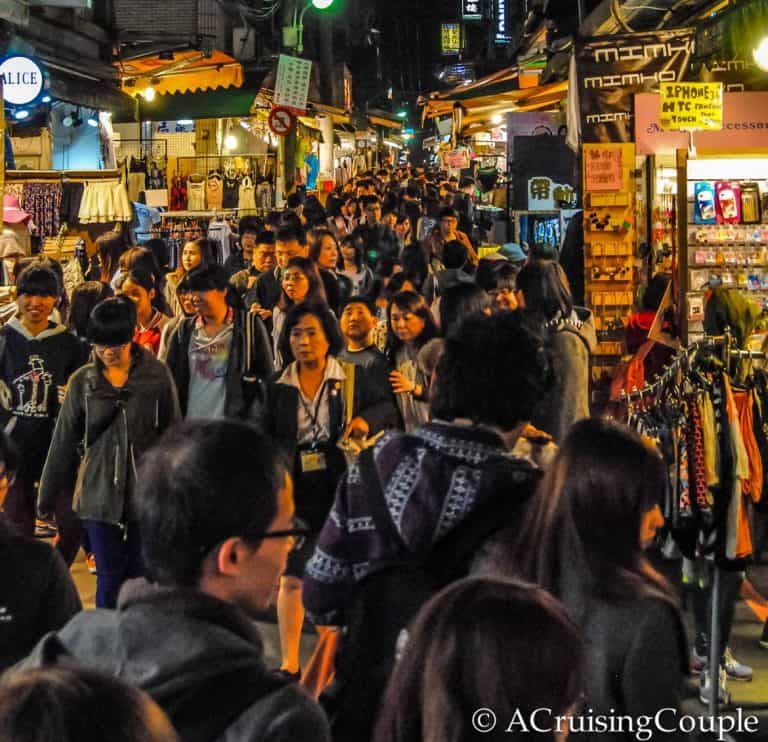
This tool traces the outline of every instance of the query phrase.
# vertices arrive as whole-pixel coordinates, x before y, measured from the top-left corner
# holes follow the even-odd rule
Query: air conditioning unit
[[[256,58],[256,34],[255,29],[248,27],[238,27],[233,29],[233,41],[232,43],[233,55],[236,59],[243,60]]]

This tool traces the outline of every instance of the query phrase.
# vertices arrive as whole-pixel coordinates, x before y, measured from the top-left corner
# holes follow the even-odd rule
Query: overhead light
[[[155,98],[156,92],[153,86],[147,86],[142,93],[143,96],[146,102],[152,102]]]
[[[248,131],[250,131],[251,127],[250,122],[246,119],[241,119],[239,123],[242,128]]]
[[[178,125],[187,126],[194,125],[194,120],[190,119],[181,119],[177,120]]]
[[[23,120],[28,118],[30,114],[28,110],[17,110],[14,114],[14,118],[18,120]]]
[[[74,116],[70,113],[63,118],[61,123],[65,127],[72,127],[74,120]]]
[[[768,71],[768,37],[765,37],[753,51],[753,56],[756,63],[762,70]]]
[[[224,139],[224,148],[228,150],[234,150],[237,146],[237,140],[235,136],[229,133]]]
[[[402,119],[406,118],[408,114],[407,111],[400,109],[402,110],[397,111],[396,115],[397,117]]]
[[[42,97],[41,102],[44,103],[49,103],[52,101],[52,97],[50,95],[46,95]]]
[[[491,123],[495,125],[499,125],[503,122],[503,118],[502,114],[496,114],[491,117]]]
[[[87,120],[87,124],[92,127],[98,127],[98,121],[93,117],[89,117]]]
[[[333,4],[334,0],[311,0],[311,4],[318,10],[325,10],[329,8]]]

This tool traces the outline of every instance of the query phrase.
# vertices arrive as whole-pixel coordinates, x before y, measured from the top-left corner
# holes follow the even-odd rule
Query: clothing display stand
[[[722,348],[721,358],[727,370],[731,359],[748,360],[765,360],[768,355],[762,351],[732,349],[733,338],[730,328],[726,328],[722,336],[705,336],[679,351],[655,382],[645,385],[640,389],[634,388],[629,392],[622,392],[620,400],[628,404],[635,400],[642,400],[654,397],[672,385],[676,384],[681,370],[688,367],[693,356],[701,348]],[[710,696],[708,704],[708,713],[713,719],[717,717],[720,704],[719,693],[720,658],[720,637],[719,608],[722,589],[722,574],[715,558],[713,569],[709,643],[708,648],[707,666],[710,682]],[[733,740],[729,735],[724,735],[725,740]]]

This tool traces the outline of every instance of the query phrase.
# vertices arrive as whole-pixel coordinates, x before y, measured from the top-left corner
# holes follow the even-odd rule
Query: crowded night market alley
[[[468,742],[472,740],[768,740],[768,0],[59,0],[0,0],[0,552],[0,742]]]

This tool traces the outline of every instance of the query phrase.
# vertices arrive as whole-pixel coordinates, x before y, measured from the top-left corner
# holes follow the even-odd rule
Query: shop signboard
[[[512,40],[509,32],[508,9],[508,0],[494,0],[494,22],[495,26],[494,41],[497,44],[507,44]]]
[[[311,60],[280,54],[279,59],[275,88],[274,105],[283,107],[300,112],[306,111],[312,64]]]
[[[721,130],[723,125],[723,83],[674,83],[676,84],[662,84],[660,96],[661,126],[664,130]]]
[[[577,201],[576,189],[572,185],[555,183],[549,177],[543,176],[529,178],[528,185],[528,211],[549,211],[576,206]]]
[[[723,120],[722,129],[717,131],[695,131],[690,133],[682,131],[667,131],[662,128],[660,105],[660,96],[655,94],[641,94],[636,96],[635,105],[636,116],[635,127],[635,137],[638,155],[671,154],[680,149],[687,150],[692,143],[699,150],[730,152],[751,152],[768,149],[768,92],[727,93],[723,93]]]
[[[9,56],[0,61],[0,80],[3,86],[3,100],[6,104],[23,106],[34,102],[42,93],[44,82],[44,76],[43,71],[39,64],[29,57],[23,56]]]
[[[481,0],[462,0],[462,16],[463,20],[468,21],[480,20],[482,17]]]
[[[461,50],[461,40],[460,25],[457,23],[443,23],[441,26],[441,50],[444,55],[451,54],[458,54]]]
[[[584,152],[585,175],[585,190],[590,192],[601,191],[621,191],[623,187],[623,160],[621,147],[606,146],[590,148]]]
[[[447,153],[445,157],[445,163],[448,168],[457,170],[469,167],[470,161],[469,154],[466,148],[461,148],[459,149],[453,150]]]
[[[617,142],[632,142],[634,132],[634,95],[644,92],[656,92],[661,85],[677,83],[687,78],[695,45],[695,30],[683,29],[595,38],[577,46],[576,59],[582,137],[583,143]]]

